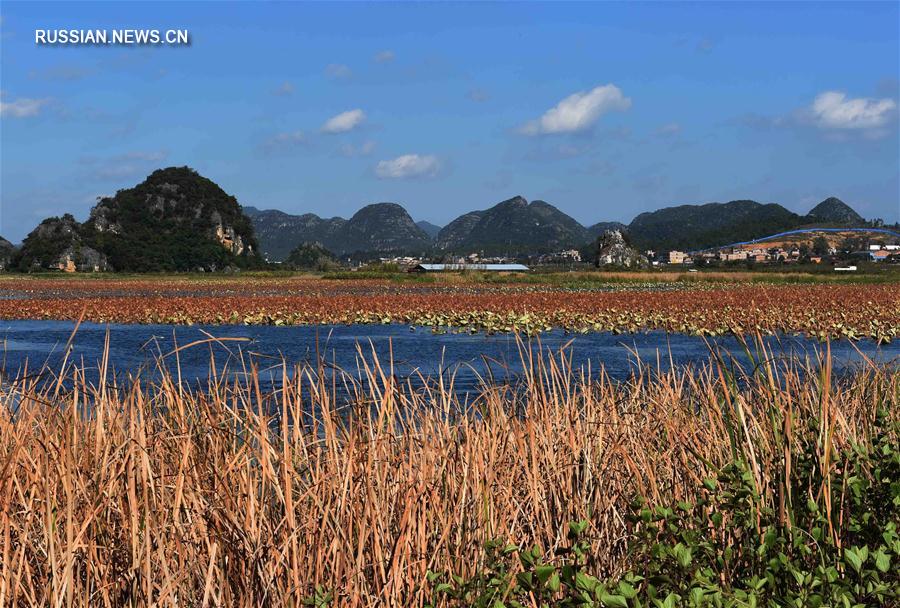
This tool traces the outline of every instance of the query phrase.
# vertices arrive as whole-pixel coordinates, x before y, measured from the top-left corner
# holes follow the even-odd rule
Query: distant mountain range
[[[416,222],[416,225],[421,229],[433,240],[438,234],[443,227],[424,220]]]
[[[466,213],[442,228],[428,222],[414,222],[403,207],[395,203],[378,203],[365,206],[348,220],[341,218],[324,219],[312,214],[291,215],[275,210],[262,210],[246,206],[244,210],[253,222],[262,250],[270,260],[283,260],[292,249],[302,242],[317,242],[336,254],[345,255],[362,252],[397,253],[467,253],[475,251],[488,255],[513,255],[548,252],[581,246],[593,240],[601,228],[620,227],[619,223],[607,223],[588,229],[549,203],[537,200],[530,203],[520,195],[502,202],[488,209]]]
[[[618,230],[623,232],[627,231],[628,226],[619,222],[599,222],[592,225],[587,228],[588,233],[593,241],[608,231]]]
[[[640,214],[630,223],[627,229],[634,245],[642,249],[653,249],[658,251],[677,250],[691,251],[759,238],[775,233],[806,226],[845,225],[860,226],[866,222],[854,210],[833,196],[818,204],[805,216],[798,215],[777,204],[763,204],[750,200],[741,200],[724,203],[711,203],[699,205],[683,205]]]
[[[442,228],[428,222],[414,222],[402,206],[392,203],[378,203],[364,207],[349,220],[338,218],[324,219],[312,214],[296,216],[273,210],[261,211],[252,207],[244,207],[254,224],[261,248],[271,260],[281,260],[301,242],[316,242],[341,256],[357,252],[459,254],[478,252],[484,255],[517,255],[545,253],[570,248],[585,248],[608,230],[626,231],[636,247],[661,251],[674,249],[693,250],[761,237],[777,232],[805,226],[862,226],[866,221],[845,203],[833,197],[820,202],[807,215],[798,215],[777,204],[764,204],[749,200],[669,207],[639,215],[628,225],[617,222],[602,222],[586,227],[551,204],[540,200],[529,202],[520,195],[485,209],[464,213]]]
[[[474,211],[461,216],[443,228],[434,240],[437,250],[458,253],[480,251],[487,255],[534,253],[541,253],[579,246],[592,239],[585,227],[549,203],[537,200],[530,203],[519,195],[482,211]]]
[[[432,248],[432,237],[413,221],[405,209],[398,204],[386,202],[368,205],[362,208],[348,220],[339,217],[324,219],[312,214],[295,216],[274,210],[259,210],[254,207],[245,207],[244,211],[253,223],[263,251],[270,260],[283,260],[298,245],[304,243],[318,243],[333,253],[341,255],[363,252],[396,253],[424,253]]]
[[[712,203],[700,205],[683,205],[640,214],[629,224],[628,229],[633,243],[642,249],[671,250],[689,250],[721,245],[740,240],[745,240],[789,229],[800,224],[798,216],[777,204],[761,204],[747,199],[725,203]]]
[[[364,206],[350,218],[323,218],[311,213],[297,215],[242,206],[215,183],[185,166],[157,170],[140,184],[98,201],[86,222],[80,224],[72,215],[47,219],[31,232],[18,249],[0,237],[0,266],[28,270],[41,268],[143,271],[175,271],[257,266],[265,259],[283,261],[300,246],[315,244],[340,257],[407,254],[437,257],[478,252],[484,255],[522,256],[572,249],[595,253],[597,238],[610,229],[625,233],[635,247],[663,252],[675,249],[690,251],[745,241],[796,228],[809,227],[865,227],[865,219],[838,198],[828,198],[800,216],[777,204],[764,204],[749,200],[669,207],[637,215],[631,223],[601,222],[586,227],[548,202],[515,196],[488,208],[464,213],[442,228],[425,221],[416,222],[401,205],[386,201]],[[308,246],[299,250],[297,265],[322,253]]]

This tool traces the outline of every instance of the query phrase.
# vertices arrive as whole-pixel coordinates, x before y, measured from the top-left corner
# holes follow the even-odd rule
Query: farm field
[[[689,275],[563,275],[491,277],[479,280],[463,276],[330,280],[316,277],[154,278],[107,279],[85,278],[3,278],[0,282],[0,319],[80,319],[102,323],[290,325],[399,323],[442,331],[537,332],[558,327],[572,332],[605,331],[621,332],[654,329],[691,334],[799,333],[818,338],[870,338],[880,342],[895,339],[900,331],[900,282],[886,281],[867,283],[852,279],[843,280],[713,273],[694,278]]]

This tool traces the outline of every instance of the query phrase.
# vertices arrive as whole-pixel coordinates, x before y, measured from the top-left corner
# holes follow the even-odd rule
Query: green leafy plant
[[[590,545],[584,537],[588,522],[582,521],[569,524],[568,537],[570,545],[556,551],[554,556],[547,560],[540,547],[522,548],[515,545],[492,541],[486,544],[483,565],[469,578],[447,573],[428,572],[427,580],[433,590],[427,606],[449,605],[487,608],[539,606],[568,608],[602,606],[627,608],[629,600],[635,599],[637,594],[635,587],[641,581],[640,577],[628,575],[611,587],[588,572],[586,567],[590,559]]]
[[[893,606],[900,602],[898,559],[900,552],[900,451],[897,447],[898,425],[886,412],[880,412],[867,442],[829,455],[827,469],[816,447],[820,429],[814,418],[796,439],[800,443],[788,476],[792,499],[782,510],[762,497],[777,495],[768,488],[759,489],[749,465],[740,458],[722,468],[716,477],[704,480],[693,501],[667,506],[650,506],[644,498],[634,500],[628,519],[629,543],[626,574],[606,581],[588,573],[591,546],[585,539],[586,521],[569,525],[570,546],[557,552],[555,559],[545,561],[539,548],[524,549],[494,541],[487,546],[482,566],[471,577],[429,573],[428,580],[432,587],[431,606],[517,607],[522,606],[643,608],[708,607],[749,608],[760,606],[799,608]],[[511,559],[514,553],[518,556],[518,566]]]
[[[315,608],[324,608],[331,605],[334,598],[333,592],[328,591],[320,585],[317,585],[312,594],[302,600],[302,604],[305,606],[311,606]]]

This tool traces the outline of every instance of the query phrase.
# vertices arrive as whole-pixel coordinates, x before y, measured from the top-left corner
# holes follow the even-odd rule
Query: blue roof
[[[459,271],[468,270],[491,271],[530,271],[527,266],[520,264],[418,264],[415,268],[420,268],[426,271]]]

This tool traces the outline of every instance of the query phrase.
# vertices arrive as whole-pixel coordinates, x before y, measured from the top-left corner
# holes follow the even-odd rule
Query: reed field
[[[391,360],[379,360],[361,346],[358,369],[324,373],[324,364],[259,369],[253,359],[236,354],[228,369],[197,385],[169,373],[115,380],[114,361],[102,360],[97,383],[82,363],[23,370],[4,378],[0,390],[0,606],[632,606],[898,605],[900,458],[897,451],[900,378],[896,365],[866,364],[834,378],[827,349],[819,359],[782,359],[757,339],[746,345],[751,364],[737,367],[727,354],[711,350],[709,363],[687,371],[642,364],[626,382],[571,367],[565,351],[542,352],[538,343],[520,343],[525,372],[510,384],[484,383],[476,395],[459,396],[451,372],[414,384],[394,377]],[[273,390],[262,378],[274,373],[281,380]]]

